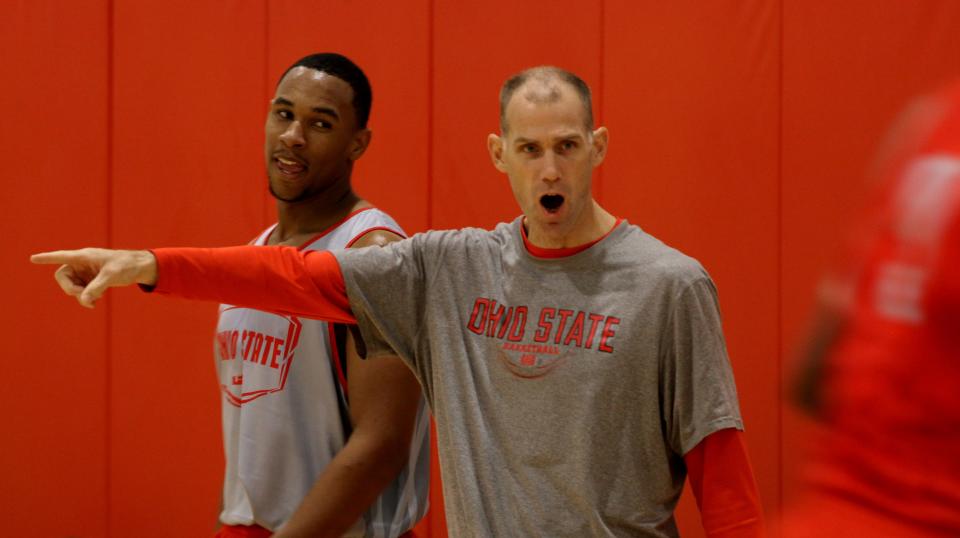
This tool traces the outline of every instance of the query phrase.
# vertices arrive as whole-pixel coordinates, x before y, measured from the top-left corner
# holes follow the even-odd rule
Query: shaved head
[[[506,107],[515,94],[520,98],[533,103],[542,104],[553,103],[561,98],[561,85],[566,84],[572,87],[577,93],[584,107],[585,117],[585,126],[588,131],[593,130],[592,99],[589,87],[581,78],[569,71],[553,66],[539,66],[527,69],[509,78],[503,85],[500,92],[500,124],[501,132],[506,134],[508,130],[506,115]]]

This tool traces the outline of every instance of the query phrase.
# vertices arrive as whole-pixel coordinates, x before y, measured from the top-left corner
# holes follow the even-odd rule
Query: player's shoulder
[[[668,244],[637,226],[625,222],[623,232],[618,245],[622,255],[627,257],[630,263],[646,273],[684,285],[688,285],[696,281],[705,279],[709,280],[709,275],[701,263],[695,258]]]
[[[375,246],[384,247],[391,243],[405,239],[401,232],[396,231],[386,228],[376,228],[361,232],[350,244],[349,248],[362,248],[370,246]]]
[[[473,227],[443,230],[431,230],[413,235],[412,239],[423,247],[445,249],[462,249],[498,247],[505,241],[505,234],[500,233],[502,224],[494,230],[489,230]]]
[[[406,237],[406,234],[394,218],[386,212],[376,207],[371,206],[358,209],[352,213],[341,226],[347,226],[360,233],[367,231],[384,230],[395,234],[401,237]]]

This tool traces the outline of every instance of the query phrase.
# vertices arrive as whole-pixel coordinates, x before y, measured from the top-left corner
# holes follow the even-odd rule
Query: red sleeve
[[[333,254],[327,251],[301,251],[292,247],[243,246],[212,249],[190,248],[166,248],[152,250],[158,265],[158,280],[154,292],[188,299],[213,301],[263,310],[350,324],[357,323],[349,307],[344,279],[339,264]]]
[[[741,432],[735,429],[723,429],[708,436],[684,456],[690,483],[700,509],[702,523],[708,538],[757,538],[766,536],[757,488]]]

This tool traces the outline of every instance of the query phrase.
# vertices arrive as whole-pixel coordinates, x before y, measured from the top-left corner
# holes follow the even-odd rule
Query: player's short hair
[[[514,93],[528,81],[533,80],[544,85],[549,92],[541,95],[548,101],[558,99],[560,95],[554,83],[558,81],[568,84],[575,89],[582,102],[585,113],[585,123],[588,131],[593,129],[592,99],[590,87],[577,75],[564,69],[553,66],[537,66],[520,72],[507,79],[501,88],[499,97],[500,113],[500,126],[502,134],[507,132],[506,109],[508,104]]]
[[[347,83],[353,90],[353,102],[358,128],[366,128],[372,104],[372,91],[369,81],[362,69],[345,56],[335,53],[317,53],[303,57],[288,67],[278,81],[282,80],[290,70],[301,66],[313,69],[336,77]]]

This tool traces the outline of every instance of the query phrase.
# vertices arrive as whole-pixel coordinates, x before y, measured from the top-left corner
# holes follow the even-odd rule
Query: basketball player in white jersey
[[[342,326],[221,304],[214,354],[222,392],[223,426],[226,463],[220,537],[360,536],[395,537],[407,533],[426,511],[429,476],[429,423],[416,379],[397,357],[360,361],[351,332]],[[330,53],[310,55],[293,64],[281,78],[267,116],[265,128],[265,154],[270,191],[277,201],[278,221],[254,239],[256,245],[287,245],[310,250],[328,250],[386,244],[404,236],[393,219],[353,193],[350,180],[353,164],[364,152],[372,138],[367,126],[372,94],[365,74],[346,57]]]

